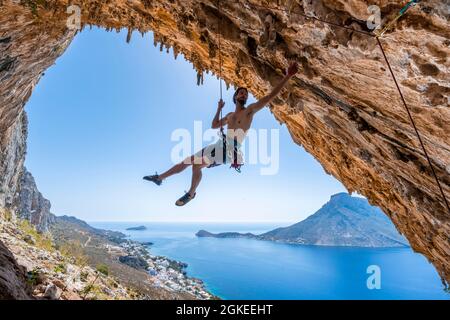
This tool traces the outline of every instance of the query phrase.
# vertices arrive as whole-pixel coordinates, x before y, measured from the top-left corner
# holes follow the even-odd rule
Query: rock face
[[[37,187],[34,179],[31,173],[24,168],[24,171],[20,180],[19,194],[16,198],[16,207],[15,209],[18,217],[29,221],[31,225],[34,225],[38,231],[43,232],[49,231],[49,227],[55,218],[50,212],[51,204],[49,200],[45,199]]]
[[[302,71],[271,106],[274,116],[288,127],[295,142],[301,145],[321,163],[325,171],[340,180],[350,192],[356,191],[366,196],[373,205],[380,206],[409,241],[414,250],[423,254],[432,262],[445,280],[450,281],[450,215],[391,77],[375,38],[350,30],[334,27],[302,16],[307,15],[366,32],[366,20],[369,15],[366,2],[361,0],[324,0],[308,1],[290,0],[273,2],[258,0],[221,1],[221,11],[216,0],[150,1],[144,0],[70,1],[80,6],[82,25],[90,24],[112,29],[129,28],[128,42],[134,30],[155,32],[155,43],[161,43],[161,49],[172,47],[174,54],[183,53],[198,72],[198,83],[202,82],[203,71],[218,73],[219,60],[218,49],[219,22],[222,37],[223,77],[227,83],[247,87],[257,97],[263,97],[280,78],[290,59],[301,63]],[[381,39],[427,150],[444,193],[450,199],[450,155],[449,60],[450,29],[448,3],[437,0],[427,0],[413,8]],[[4,194],[11,195],[17,186],[17,175],[20,159],[9,152],[15,140],[26,138],[17,134],[25,103],[42,74],[64,51],[76,33],[66,28],[68,0],[40,1],[33,0],[21,1],[3,0],[0,4],[0,126],[2,158],[11,159],[0,166]],[[384,22],[390,21],[407,1],[375,0],[370,3],[379,6]]]
[[[6,247],[0,240],[0,300],[7,300],[14,299],[25,300],[32,299],[31,292],[31,288],[27,285],[26,278],[26,270],[22,267],[17,264],[16,260],[10,251]]]
[[[16,196],[18,192],[20,183],[20,178],[22,174],[26,150],[27,126],[27,120],[26,113],[22,110],[10,127],[1,131],[0,140],[0,148],[1,152],[0,157],[0,208],[3,208],[11,210],[14,204]],[[0,115],[5,107],[1,99]]]

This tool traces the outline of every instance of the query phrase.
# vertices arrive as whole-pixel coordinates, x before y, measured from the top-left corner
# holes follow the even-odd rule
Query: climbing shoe
[[[195,192],[193,196],[191,196],[189,192],[186,192],[184,196],[183,196],[174,203],[178,206],[183,206],[193,199],[195,198],[196,194]]]
[[[157,186],[158,184],[158,186],[162,184],[162,181],[156,173],[155,175],[147,176],[146,176],[142,178],[147,181],[154,182]]]

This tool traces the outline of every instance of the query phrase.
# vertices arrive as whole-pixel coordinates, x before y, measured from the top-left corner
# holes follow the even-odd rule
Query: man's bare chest
[[[233,113],[229,116],[228,125],[229,128],[239,128],[246,129],[250,126],[253,118],[246,113],[244,112],[241,113]]]

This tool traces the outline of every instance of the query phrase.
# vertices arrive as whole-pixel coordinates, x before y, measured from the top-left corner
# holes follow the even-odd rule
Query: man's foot
[[[159,177],[159,175],[155,174],[156,175],[146,176],[142,178],[147,181],[153,182],[158,185],[158,186],[162,184],[162,180]]]
[[[195,192],[192,196],[188,191],[186,194],[179,199],[177,200],[175,204],[178,206],[183,206],[193,199],[195,198],[196,194]]]

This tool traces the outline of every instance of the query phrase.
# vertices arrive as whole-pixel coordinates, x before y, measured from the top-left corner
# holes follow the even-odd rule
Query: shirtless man
[[[217,129],[223,126],[227,125],[227,133],[223,140],[220,140],[172,167],[167,171],[159,175],[146,176],[142,179],[161,185],[162,181],[171,176],[181,172],[192,165],[192,179],[191,186],[188,192],[175,202],[177,206],[183,206],[196,196],[196,190],[202,178],[202,169],[206,167],[211,167],[231,160],[226,151],[226,146],[232,146],[234,155],[233,162],[236,162],[236,146],[240,146],[245,136],[245,134],[251,126],[255,114],[267,105],[279,94],[281,90],[287,83],[298,71],[298,67],[296,63],[292,63],[289,67],[285,76],[278,85],[274,88],[270,94],[264,97],[255,103],[245,107],[248,97],[248,93],[247,89],[241,87],[237,89],[233,97],[233,101],[235,104],[235,111],[229,113],[220,120],[221,111],[225,104],[222,100],[219,101],[218,108],[212,123],[212,128]],[[224,153],[227,156],[223,157]]]

